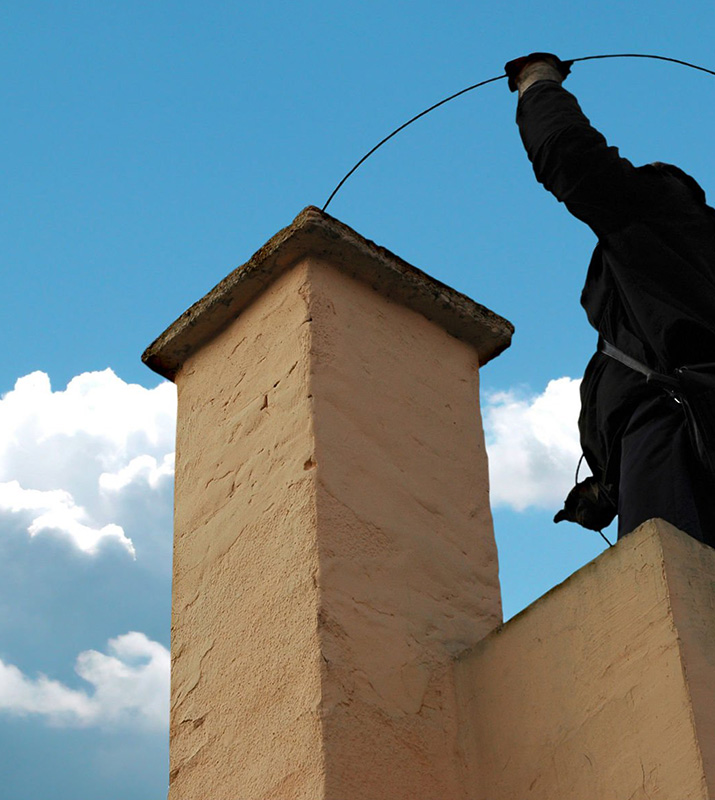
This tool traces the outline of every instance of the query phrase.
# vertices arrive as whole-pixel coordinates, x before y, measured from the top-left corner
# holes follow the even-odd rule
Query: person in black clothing
[[[657,163],[635,168],[590,125],[575,97],[561,86],[571,66],[548,54],[535,54],[507,63],[510,88],[519,92],[517,123],[537,180],[595,233],[599,240],[590,262],[581,301],[591,325],[599,332],[599,347],[586,369],[581,386],[582,405],[579,422],[582,449],[593,476],[575,487],[555,521],[567,519],[597,530],[611,522],[617,512],[619,538],[650,518],[660,517],[701,541],[715,546],[715,487],[696,454],[683,406],[677,398],[646,376],[602,352],[605,341],[653,371],[671,376],[682,365],[715,362],[715,211],[706,204],[704,192],[694,179],[673,165]]]

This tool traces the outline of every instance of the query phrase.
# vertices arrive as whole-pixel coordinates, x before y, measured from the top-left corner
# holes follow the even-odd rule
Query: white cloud
[[[165,455],[159,463],[153,456],[147,455],[138,456],[130,461],[127,465],[115,472],[104,472],[99,477],[99,484],[101,489],[107,492],[119,492],[134,483],[143,482],[153,489],[158,487],[163,478],[172,477],[174,473],[175,454],[173,452]]]
[[[30,535],[34,536],[44,531],[60,531],[67,535],[81,551],[92,554],[97,553],[98,545],[105,539],[114,539],[124,546],[134,558],[136,554],[133,543],[125,534],[121,526],[114,524],[107,524],[98,529],[90,527],[81,521],[87,518],[86,510],[76,504],[71,494],[63,489],[44,491],[22,488],[17,481],[0,483],[0,508],[15,514],[25,511],[31,511],[32,520],[27,529]]]
[[[494,506],[507,505],[521,512],[529,507],[559,508],[572,486],[576,467],[581,454],[577,424],[580,405],[579,391],[580,381],[565,377],[550,381],[541,395],[524,397],[514,390],[493,394],[487,397],[483,412],[490,467],[491,498]],[[582,469],[583,478],[589,473],[585,463]]]
[[[12,390],[0,398],[0,514],[19,517],[31,537],[46,532],[61,536],[86,553],[95,554],[107,540],[117,542],[132,556],[142,551],[135,538],[141,535],[171,537],[171,494],[176,406],[175,386],[167,382],[152,389],[124,382],[109,369],[99,372],[84,373],[72,379],[64,391],[53,391],[47,374],[38,371],[19,379]]]
[[[40,674],[37,678],[30,678],[15,666],[0,661],[0,711],[20,716],[39,715],[54,725],[87,727],[91,726],[114,727],[130,725],[150,729],[164,729],[168,726],[170,654],[166,648],[139,632],[131,632],[108,641],[108,655],[91,649],[79,654],[74,671],[93,687],[91,691],[71,688]]]

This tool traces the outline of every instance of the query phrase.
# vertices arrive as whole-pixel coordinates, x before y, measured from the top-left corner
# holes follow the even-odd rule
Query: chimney
[[[316,208],[310,207],[170,326],[143,355],[147,366],[178,384],[178,409],[173,582],[170,800],[401,800],[448,800],[465,797],[459,763],[451,663],[502,622],[497,560],[489,503],[487,462],[479,408],[478,369],[508,347],[513,329],[509,322],[398,258]]]

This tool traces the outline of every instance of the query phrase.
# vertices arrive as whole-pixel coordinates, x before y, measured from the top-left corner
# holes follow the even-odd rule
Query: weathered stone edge
[[[148,367],[166,378],[173,380],[185,359],[241,313],[266,286],[284,271],[305,256],[324,257],[352,276],[368,284],[391,299],[416,311],[445,328],[450,334],[475,346],[482,366],[510,345],[514,328],[510,322],[408,263],[386,249],[364,238],[348,226],[313,206],[307,206],[289,226],[277,233],[244,264],[233,271],[168,327],[144,352],[141,359]]]

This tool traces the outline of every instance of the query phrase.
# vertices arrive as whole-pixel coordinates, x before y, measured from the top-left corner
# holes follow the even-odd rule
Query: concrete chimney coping
[[[474,345],[481,366],[509,347],[514,329],[510,322],[406,262],[386,249],[364,238],[348,226],[314,206],[307,206],[289,226],[277,233],[244,264],[233,271],[175,321],[144,352],[142,359],[147,366],[172,381],[186,359],[240,314],[267,285],[301,259],[312,256],[327,260],[345,273],[366,283],[392,300],[414,310],[443,327],[450,335]]]

